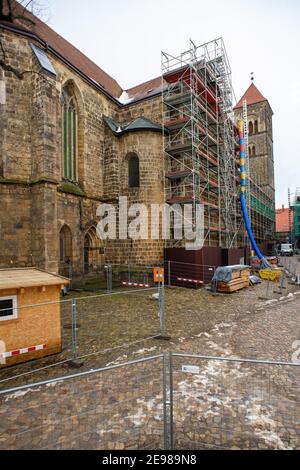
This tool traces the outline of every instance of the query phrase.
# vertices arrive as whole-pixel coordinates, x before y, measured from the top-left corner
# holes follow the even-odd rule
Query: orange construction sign
[[[153,267],[153,279],[155,283],[163,283],[164,281],[164,268],[159,267],[155,267],[154,269]]]

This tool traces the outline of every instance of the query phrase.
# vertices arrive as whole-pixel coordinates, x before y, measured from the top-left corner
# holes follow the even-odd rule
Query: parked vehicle
[[[289,243],[285,243],[280,245],[280,252],[281,256],[293,256],[293,245]]]

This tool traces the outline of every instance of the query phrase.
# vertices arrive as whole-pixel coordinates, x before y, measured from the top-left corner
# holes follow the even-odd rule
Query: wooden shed
[[[60,292],[64,285],[69,284],[69,279],[34,268],[25,268],[23,269],[0,269],[0,367],[3,367],[57,353],[61,351],[61,335]]]

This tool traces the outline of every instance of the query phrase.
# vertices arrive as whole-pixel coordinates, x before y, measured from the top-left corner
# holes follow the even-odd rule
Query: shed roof
[[[52,285],[62,285],[70,283],[69,279],[58,275],[49,273],[35,268],[12,268],[10,269],[0,269],[0,290],[32,287]]]

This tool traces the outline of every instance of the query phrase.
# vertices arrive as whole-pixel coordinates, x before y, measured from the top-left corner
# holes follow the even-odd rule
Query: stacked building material
[[[218,292],[229,293],[234,292],[249,286],[250,267],[243,265],[234,265],[230,266],[220,267],[216,269],[215,275],[213,280],[216,284],[217,290]]]

